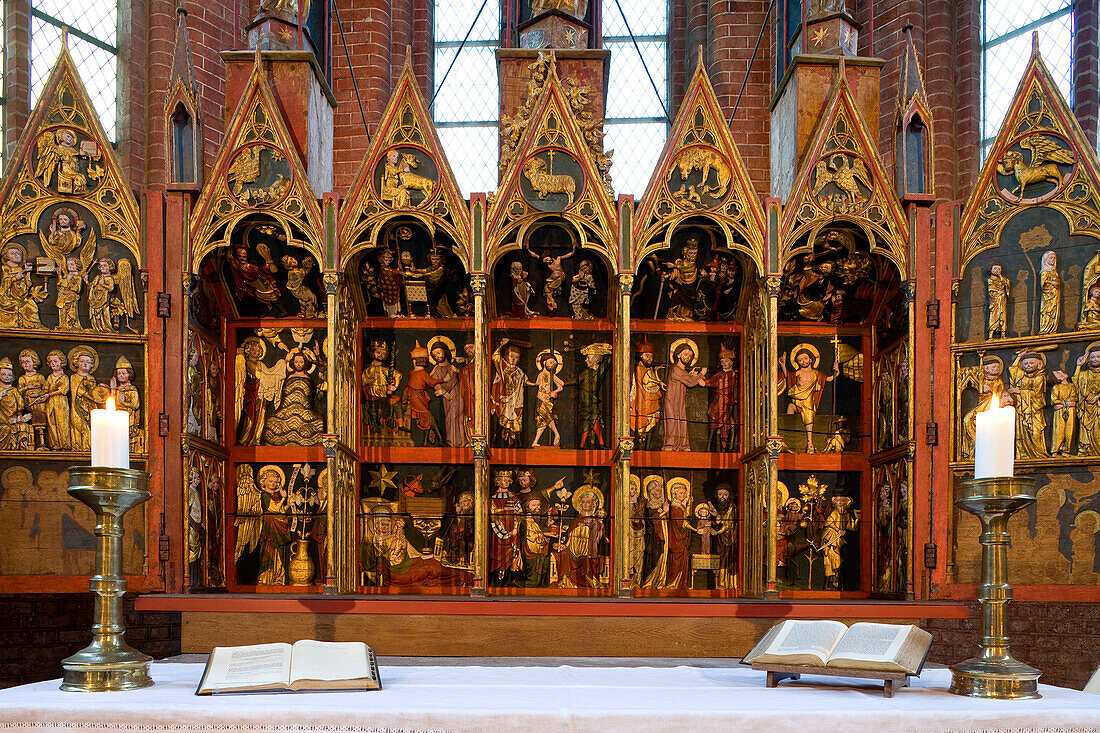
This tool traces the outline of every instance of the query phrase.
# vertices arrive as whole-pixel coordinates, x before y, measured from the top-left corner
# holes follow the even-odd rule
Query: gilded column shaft
[[[634,278],[633,274],[621,274],[618,279],[618,294],[616,311],[614,315],[615,331],[612,428],[617,441],[615,460],[613,543],[613,579],[617,579],[619,595],[630,595],[631,583],[629,576],[629,532],[631,508],[629,504],[630,460],[633,445],[629,428],[629,403],[631,350],[630,301]]]
[[[488,575],[489,491],[488,451],[487,444],[489,417],[489,352],[487,340],[488,334],[485,299],[487,278],[485,273],[472,273],[471,278],[471,287],[474,297],[474,341],[477,361],[475,375],[476,410],[474,416],[474,435],[471,440],[475,467],[475,535],[473,556],[474,576],[474,593],[483,592]]]

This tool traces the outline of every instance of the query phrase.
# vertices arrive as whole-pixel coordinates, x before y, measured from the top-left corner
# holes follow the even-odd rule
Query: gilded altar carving
[[[858,495],[859,472],[839,472],[831,474],[781,471],[777,489],[777,562],[781,584],[792,588],[841,590],[858,586],[858,550],[861,512]],[[796,486],[796,492],[791,492],[788,486]]]

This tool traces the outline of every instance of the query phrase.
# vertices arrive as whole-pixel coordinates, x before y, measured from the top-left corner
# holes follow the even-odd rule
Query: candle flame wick
[[[113,411],[116,409],[114,397],[107,397],[105,405],[105,409],[109,411]]]

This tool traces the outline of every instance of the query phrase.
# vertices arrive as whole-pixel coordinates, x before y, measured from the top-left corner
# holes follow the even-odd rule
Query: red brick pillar
[[[374,134],[391,92],[391,70],[394,66],[391,51],[391,11],[389,2],[365,3],[345,3],[340,3],[339,10],[344,36],[341,40],[339,26],[334,26],[332,86],[338,105],[334,113],[334,190],[339,193],[345,193],[351,185],[367,146],[367,134]],[[349,70],[344,48],[345,41],[354,67]],[[357,100],[352,80],[353,72],[358,86],[359,100]],[[369,130],[365,131],[360,106],[360,99]]]
[[[708,9],[709,43],[707,47],[707,69],[726,118],[730,117],[742,85],[748,75],[731,131],[759,196],[767,196],[770,185],[770,114],[768,109],[772,88],[770,77],[771,66],[766,39],[762,40],[750,73],[749,68],[752,52],[768,9],[768,2],[762,0],[754,2],[742,0],[711,0]]]
[[[1098,88],[1100,84],[1098,76],[1098,43],[1100,36],[1098,32],[1098,10],[1095,2],[1075,2],[1074,17],[1075,40],[1073,77],[1074,91],[1074,111],[1090,143],[1096,147],[1098,140],[1097,132],[1100,101],[1098,97]]]
[[[434,92],[434,0],[414,0],[413,7],[413,69],[426,100],[430,101]]]
[[[3,4],[4,20],[4,40],[6,52],[4,58],[5,102],[3,108],[3,150],[5,162],[13,153],[29,117],[30,79],[30,33],[31,21],[29,0],[9,0]]]
[[[147,94],[144,106],[147,133],[145,153],[144,187],[162,191],[166,183],[167,152],[165,147],[164,124],[163,120],[165,99],[167,93],[166,86],[171,72],[174,48],[174,40],[177,17],[174,0],[149,0],[148,7],[149,24],[147,45],[148,55],[147,67],[148,72],[145,76]]]
[[[402,70],[407,48],[412,46],[414,41],[413,31],[414,23],[414,0],[390,0],[391,27],[390,42],[391,48],[391,88],[396,85]]]

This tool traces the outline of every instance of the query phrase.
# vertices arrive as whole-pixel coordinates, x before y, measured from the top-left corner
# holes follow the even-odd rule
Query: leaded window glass
[[[1067,101],[1073,103],[1072,73],[1074,33],[1073,1],[1067,0],[984,0],[982,6],[982,72],[981,147],[983,158],[992,143],[1003,121],[1030,58],[1032,31],[1039,31],[1043,59]]]
[[[118,8],[116,0],[83,0],[79,3],[68,0],[32,0],[31,52],[31,106],[35,104],[47,80],[62,45],[62,30],[68,30],[68,48],[109,140],[117,141],[118,93]]]
[[[471,192],[487,192],[497,189],[499,96],[495,51],[499,47],[500,4],[495,0],[437,0],[435,4],[435,59],[434,63],[435,95],[432,113],[440,139],[463,195],[469,196]]]
[[[605,149],[614,150],[611,174],[616,192],[641,197],[658,160],[668,133],[667,107],[669,94],[668,54],[669,4],[666,0],[604,0],[602,16],[603,47],[612,51],[605,118]]]

